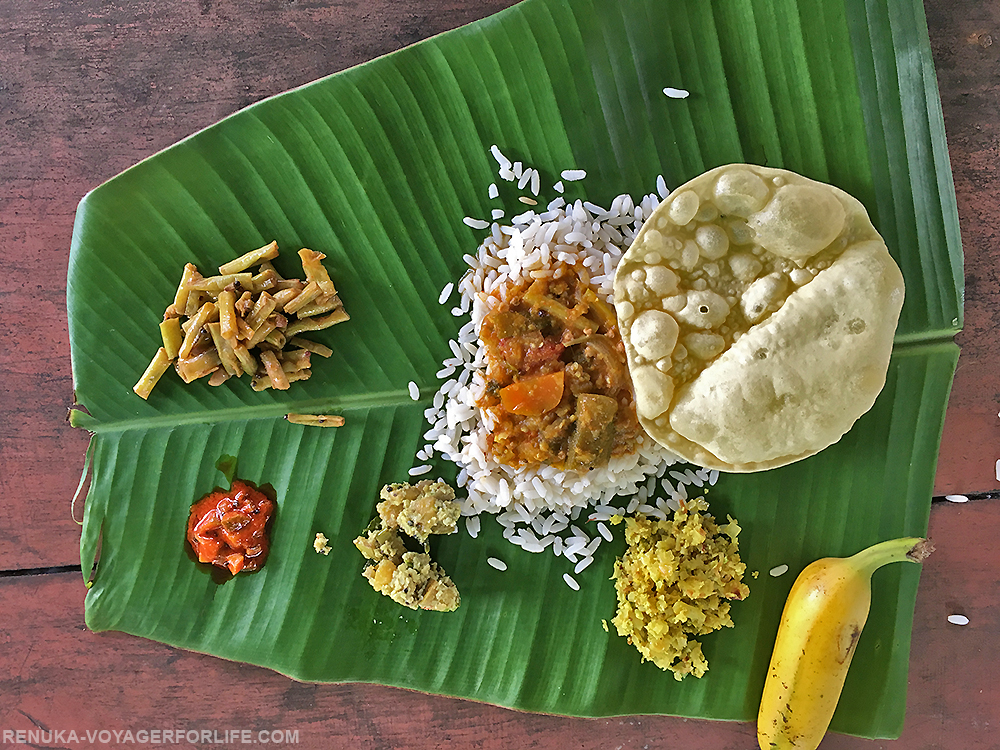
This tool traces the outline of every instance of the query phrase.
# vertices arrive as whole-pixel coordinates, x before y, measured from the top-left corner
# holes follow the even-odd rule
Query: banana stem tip
[[[934,545],[927,539],[921,539],[906,553],[906,557],[916,563],[920,563],[928,557],[935,549]]]

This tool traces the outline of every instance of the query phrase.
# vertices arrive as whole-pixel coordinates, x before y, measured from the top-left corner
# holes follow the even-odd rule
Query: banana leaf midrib
[[[79,408],[71,408],[69,418],[71,426],[86,429],[93,433],[126,431],[132,429],[151,429],[205,423],[279,418],[289,413],[315,413],[373,408],[396,405],[413,401],[408,391],[396,389],[391,391],[365,393],[320,400],[290,401],[277,404],[247,406],[235,409],[202,410],[140,418],[114,420],[102,422]],[[951,342],[959,329],[953,330],[938,330],[900,335],[894,339],[893,354],[905,354],[911,349],[917,349],[931,345]],[[432,387],[420,386],[420,403],[427,403],[437,389],[436,385]]]
[[[218,422],[278,418],[290,413],[315,413],[376,408],[414,402],[406,389],[380,392],[369,392],[330,399],[296,401],[213,410],[209,409],[148,417],[102,422],[76,407],[69,412],[71,426],[83,428],[95,433],[126,431],[132,429],[151,429],[193,424],[206,424]],[[427,402],[434,391],[423,386],[420,390],[419,402]]]

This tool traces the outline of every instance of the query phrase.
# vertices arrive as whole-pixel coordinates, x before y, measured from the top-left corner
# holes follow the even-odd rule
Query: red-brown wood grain
[[[1000,374],[996,345],[1000,339],[1000,182],[997,169],[1000,162],[1000,4],[933,0],[925,3],[955,183],[965,256],[965,328],[956,340],[962,349],[945,423],[934,494],[984,492],[997,489],[996,462],[1000,457]]]
[[[587,720],[519,713],[481,704],[374,686],[300,684],[267,670],[187,652],[118,633],[95,634],[85,629],[82,616],[83,584],[78,573],[0,578],[0,612],[19,615],[0,619],[0,729],[27,729],[128,730],[163,728],[203,729],[298,730],[301,747],[416,750],[441,747],[504,750],[511,748],[696,748],[700,750],[748,750],[756,746],[753,724],[693,721],[667,717],[635,717]],[[994,729],[1000,721],[994,644],[1000,636],[1000,605],[994,595],[1000,584],[995,548],[1000,522],[991,501],[979,501],[964,505],[937,503],[932,511],[930,535],[938,549],[924,564],[915,615],[907,719],[902,737],[895,741],[871,741],[831,734],[823,741],[822,750],[986,750],[997,747]],[[971,619],[966,627],[948,624],[947,616],[960,612]]]
[[[66,267],[76,204],[88,190],[146,156],[260,99],[495,12],[512,0],[0,0],[0,312],[0,619],[0,729],[56,728],[137,730],[176,726],[219,729],[298,729],[303,747],[414,748],[639,748],[684,747],[726,750],[755,747],[752,726],[649,717],[591,721],[523,714],[471,703],[364,685],[302,685],[262,669],[225,662],[115,633],[91,634],[83,625],[83,587],[79,572],[9,577],[9,571],[79,564],[79,532],[68,507],[82,468],[87,435],[64,422],[72,391],[65,306]],[[966,329],[957,339],[963,348],[945,426],[936,490],[938,494],[998,490],[993,464],[1000,454],[1000,370],[992,353],[1000,342],[1000,271],[1000,178],[1000,4],[968,0],[926,0],[928,24],[941,92],[966,254]],[[994,647],[1000,627],[995,599],[1000,563],[996,501],[935,506],[931,533],[940,548],[926,564],[916,611],[907,724],[902,740],[878,743],[831,735],[824,743],[825,750],[889,747],[925,750],[994,748],[1000,696],[990,677],[1000,664]],[[957,611],[972,619],[966,628],[949,625],[944,618]],[[216,700],[235,689],[240,700]]]

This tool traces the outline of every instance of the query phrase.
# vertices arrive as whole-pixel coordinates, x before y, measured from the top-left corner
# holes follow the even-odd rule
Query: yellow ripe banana
[[[902,538],[876,544],[848,558],[825,558],[812,563],[803,570],[794,583],[785,604],[764,688],[758,719],[758,742],[762,750],[815,750],[825,734],[837,704],[857,642],[868,616],[871,600],[871,577],[875,570],[891,562],[921,562],[933,549],[926,539]]]

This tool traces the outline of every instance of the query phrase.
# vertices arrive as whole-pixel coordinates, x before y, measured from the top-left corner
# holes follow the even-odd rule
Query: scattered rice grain
[[[480,518],[477,514],[473,516],[467,516],[465,521],[466,525],[466,529],[472,539],[478,536],[480,529]]]
[[[478,230],[485,229],[489,227],[489,222],[480,219],[476,219],[471,217],[463,217],[463,223],[472,228]]]
[[[497,145],[492,145],[490,150],[496,160],[497,160],[499,168],[503,170],[510,169],[511,163],[500,151]]]
[[[454,289],[454,282],[448,282],[442,289],[438,299],[438,304],[444,305],[447,301],[451,295]]]
[[[670,192],[667,187],[664,179],[662,175],[657,176],[656,184],[657,192],[661,199],[666,199]]]
[[[613,536],[611,532],[606,525],[602,522],[598,522],[597,527],[599,532],[604,539],[608,541],[613,541]]]

